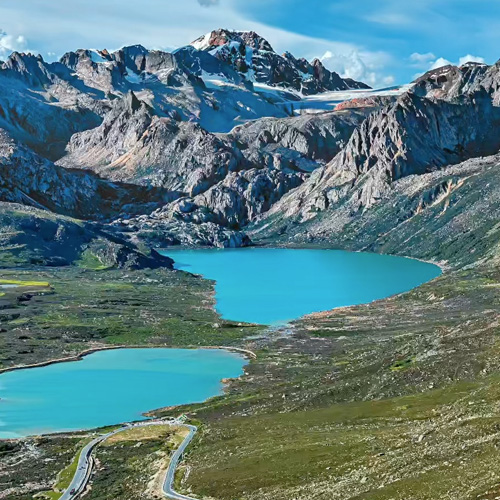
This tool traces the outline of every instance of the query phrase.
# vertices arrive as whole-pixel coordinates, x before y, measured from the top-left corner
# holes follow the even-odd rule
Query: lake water
[[[223,350],[146,348],[101,351],[85,357],[81,361],[60,363],[43,367],[6,372],[0,375],[0,439],[10,438],[42,433],[93,428],[142,418],[142,412],[165,406],[203,401],[222,392],[221,379],[240,376],[247,361],[238,354]]]
[[[254,248],[222,249],[169,250],[162,252],[174,259],[176,268],[199,274],[216,281],[217,309],[224,319],[274,325],[286,322],[309,313],[345,306],[366,303],[410,290],[440,275],[441,271],[438,266],[411,259],[385,255],[327,250]]]

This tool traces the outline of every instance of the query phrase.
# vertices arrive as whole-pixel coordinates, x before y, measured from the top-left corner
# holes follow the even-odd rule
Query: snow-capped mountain
[[[280,56],[275,52],[269,42],[254,32],[250,31],[243,32],[219,29],[208,33],[192,42],[192,46],[199,51],[205,51],[229,65],[249,82],[290,89],[297,91],[305,95],[315,94],[327,91],[335,91],[353,89],[370,89],[366,84],[350,79],[343,79],[336,73],[326,69],[318,58],[310,62],[303,58],[296,59],[289,51]]]
[[[0,67],[0,200],[26,203],[67,215],[108,221],[132,237],[152,239],[159,245],[173,243],[236,246],[249,241],[241,229],[271,213],[276,221],[293,210],[297,203],[316,212],[336,197],[337,185],[329,190],[330,176],[334,181],[347,163],[339,160],[354,140],[376,110],[392,105],[405,89],[367,90],[363,84],[348,81],[325,69],[319,61],[308,62],[288,54],[278,55],[267,41],[255,33],[216,30],[171,53],[133,45],[116,51],[85,49],[69,52],[52,64],[33,54],[13,53]],[[375,203],[382,174],[372,168],[374,188],[367,194],[354,187],[354,197]],[[361,150],[374,133],[386,133],[386,127],[373,126],[359,141]],[[409,115],[410,122],[420,109],[428,109],[427,102],[418,103]],[[468,106],[470,124],[476,111]],[[352,102],[336,107],[340,101],[355,98]],[[417,174],[413,163],[406,170]],[[307,203],[302,203],[302,193],[307,193]],[[448,116],[443,103],[437,107]],[[369,154],[369,162],[375,162],[375,154]]]
[[[427,74],[410,86],[377,92],[358,88],[365,85],[344,80],[321,65],[274,52],[270,43],[255,33],[216,30],[171,53],[133,45],[116,51],[84,49],[66,53],[58,62],[49,63],[34,55],[14,52],[0,67],[0,201],[21,203],[65,215],[104,221],[131,240],[148,240],[159,246],[176,243],[227,246],[245,245],[252,238],[281,235],[302,242],[312,238],[341,237],[343,228],[384,206],[400,220],[420,213],[464,180],[442,180],[449,165],[499,152],[498,66],[472,64],[443,68]],[[422,192],[405,189],[425,179],[431,184],[422,184]],[[396,191],[402,206],[393,204]]]

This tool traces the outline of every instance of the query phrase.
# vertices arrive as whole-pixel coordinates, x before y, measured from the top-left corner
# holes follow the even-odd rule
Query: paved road
[[[169,464],[163,485],[163,492],[167,498],[178,500],[195,500],[191,497],[185,496],[174,491],[173,488],[173,484],[175,473],[178,463],[182,456],[182,455],[197,431],[197,427],[192,425],[183,424],[183,426],[189,429],[189,433],[181,444],[174,453]]]
[[[77,497],[86,487],[92,467],[92,459],[91,454],[94,447],[104,440],[115,434],[124,430],[124,428],[119,429],[114,431],[97,437],[90,442],[81,450],[79,458],[76,472],[69,486],[60,498],[60,500],[71,500]]]
[[[92,451],[97,445],[110,437],[116,434],[135,427],[142,427],[156,425],[164,425],[168,424],[185,427],[189,429],[189,433],[174,454],[169,464],[163,486],[163,492],[167,498],[178,500],[195,500],[195,499],[176,493],[172,487],[173,482],[177,465],[182,455],[192,439],[197,430],[195,426],[185,424],[181,424],[176,421],[149,421],[133,424],[127,424],[111,432],[97,437],[90,442],[81,450],[79,458],[76,472],[69,486],[61,496],[59,500],[76,500],[85,489],[88,483],[93,466]]]

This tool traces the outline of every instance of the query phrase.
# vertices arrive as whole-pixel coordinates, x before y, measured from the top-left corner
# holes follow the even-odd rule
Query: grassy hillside
[[[368,305],[344,309],[307,318],[294,324],[294,335],[280,338],[266,345],[260,343],[259,359],[251,364],[248,377],[234,385],[231,396],[192,410],[206,425],[189,455],[188,463],[192,469],[184,484],[196,493],[223,499],[334,499],[359,498],[382,499],[495,498],[489,492],[500,493],[499,445],[500,365],[500,272],[495,268],[485,268],[450,273],[407,294]]]
[[[0,337],[0,369],[20,364],[36,363],[77,354],[88,349],[117,345],[157,345],[172,346],[233,344],[243,337],[259,330],[259,328],[245,327],[221,320],[213,309],[212,283],[185,273],[166,269],[150,270],[131,270],[109,269],[99,271],[71,267],[52,269],[1,271],[2,279],[18,283],[17,287],[3,289],[0,299],[0,319],[2,330]]]

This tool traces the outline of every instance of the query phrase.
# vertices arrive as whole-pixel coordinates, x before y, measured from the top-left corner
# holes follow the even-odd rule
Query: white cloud
[[[430,63],[429,71],[430,70],[431,70],[450,65],[453,65],[453,63],[448,60],[444,58],[441,57]]]
[[[426,68],[431,62],[432,61],[436,60],[436,56],[431,52],[425,53],[420,53],[416,52],[412,54],[411,53],[410,60],[412,62],[412,66],[422,68]]]
[[[368,84],[373,87],[387,86],[394,84],[394,77],[391,75],[383,75],[384,69],[390,62],[390,58],[386,53],[380,52],[369,52],[352,49],[347,52],[335,52],[328,49],[320,59],[323,64],[329,69],[338,73],[344,78],[351,78]]]
[[[395,80],[394,76],[390,75],[388,75],[382,79],[382,84],[383,82],[384,86],[390,86],[394,85],[395,81]]]
[[[467,63],[471,62],[475,62],[485,64],[485,59],[481,57],[468,54],[468,55],[459,58],[458,62],[452,62],[442,57],[438,58],[434,61],[431,61],[428,70],[436,69],[448,65],[461,66]]]
[[[468,54],[468,55],[465,56],[460,58],[459,61],[458,65],[460,66],[465,64],[469,62],[475,62],[484,64],[485,63],[485,59],[481,57]]]
[[[27,45],[27,41],[25,37],[21,35],[16,36],[10,35],[0,30],[0,58],[5,58],[9,55],[14,51],[22,51],[26,50]]]

